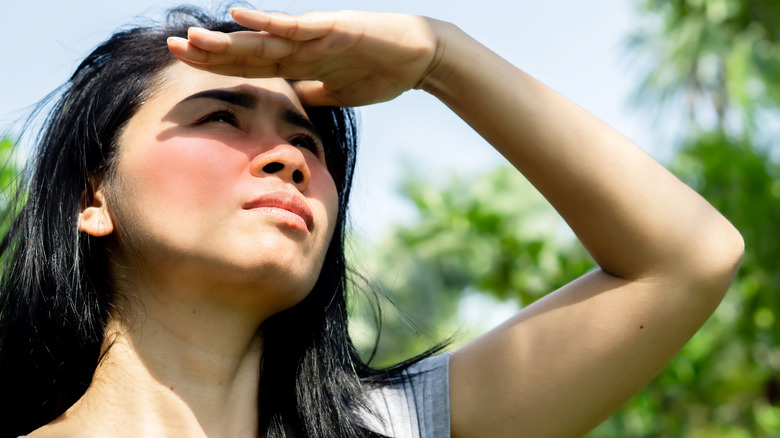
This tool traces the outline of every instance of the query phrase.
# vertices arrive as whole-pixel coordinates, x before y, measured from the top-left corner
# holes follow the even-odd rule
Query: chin
[[[306,267],[307,264],[300,261],[286,263],[275,260],[274,262],[243,266],[229,274],[223,273],[220,288],[224,293],[231,289],[235,291],[230,295],[238,295],[240,300],[249,305],[264,307],[271,306],[278,309],[274,313],[284,310],[297,304],[308,296],[318,279],[321,267],[318,263],[315,267]]]

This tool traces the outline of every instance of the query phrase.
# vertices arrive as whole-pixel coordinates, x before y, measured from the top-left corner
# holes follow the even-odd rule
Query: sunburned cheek
[[[224,200],[230,187],[229,182],[246,171],[247,159],[245,155],[220,143],[201,141],[197,143],[177,140],[162,144],[153,155],[147,157],[144,179],[158,201],[171,207],[184,204],[193,207],[204,207],[213,206],[215,201]]]

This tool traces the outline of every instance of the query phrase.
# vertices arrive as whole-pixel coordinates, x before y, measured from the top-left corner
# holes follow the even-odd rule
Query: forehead
[[[202,91],[216,89],[234,89],[252,93],[256,95],[261,105],[276,104],[295,108],[304,114],[306,113],[294,90],[286,80],[279,78],[248,78],[220,75],[196,69],[177,61],[161,73],[159,86],[145,104],[173,105],[190,96]]]

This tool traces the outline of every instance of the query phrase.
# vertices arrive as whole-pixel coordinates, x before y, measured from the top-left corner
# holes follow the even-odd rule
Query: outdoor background
[[[780,437],[780,297],[780,247],[776,230],[780,219],[780,3],[775,0],[638,0],[460,1],[278,0],[252,3],[264,9],[297,13],[314,9],[357,9],[422,14],[454,22],[481,42],[615,127],[705,196],[740,229],[748,247],[737,281],[714,316],[660,375],[620,411],[588,437]],[[362,142],[351,214],[350,256],[356,269],[354,338],[369,355],[376,331],[370,300],[359,297],[374,292],[389,298],[382,298],[382,332],[375,360],[380,365],[404,359],[450,337],[456,347],[533,301],[592,268],[592,262],[554,212],[489,146],[438,102],[420,91],[407,93],[393,102],[362,108]],[[43,0],[35,3],[9,2],[0,7],[0,56],[0,145],[5,155],[18,140],[20,121],[32,105],[65,81],[81,59],[117,28],[142,16],[159,18],[171,2],[74,0],[67,2]],[[8,168],[0,177],[6,185],[17,169]]]

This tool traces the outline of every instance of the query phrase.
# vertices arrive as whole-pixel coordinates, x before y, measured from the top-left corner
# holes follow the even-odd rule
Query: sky
[[[513,0],[448,1],[408,0],[384,1],[364,0],[273,0],[251,2],[261,9],[298,13],[310,10],[330,10],[353,9],[426,15],[453,23],[502,56],[614,127],[654,156],[662,155],[664,148],[651,143],[658,140],[646,115],[631,107],[629,101],[639,79],[626,57],[625,40],[635,23],[634,0],[551,0],[543,1]],[[391,102],[361,108],[361,142],[351,209],[353,228],[375,242],[394,224],[412,221],[415,216],[412,206],[398,195],[397,188],[407,163],[436,180],[452,173],[471,175],[504,162],[497,153],[444,105],[422,91],[410,91]],[[179,2],[140,0],[115,1],[95,0],[39,0],[31,7],[24,2],[8,1],[1,7],[0,46],[3,65],[0,69],[0,133],[8,131],[11,123],[24,115],[24,110],[64,82],[82,59],[96,46],[120,26],[136,21],[142,16],[160,18],[163,10]],[[212,5],[216,2],[192,1],[197,5]]]

